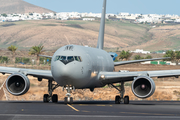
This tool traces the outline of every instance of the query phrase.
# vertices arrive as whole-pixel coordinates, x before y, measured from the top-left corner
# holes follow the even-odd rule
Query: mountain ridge
[[[0,14],[7,13],[5,14],[20,13],[20,14],[33,12],[40,13],[44,13],[55,12],[50,10],[49,10],[45,8],[40,7],[29,3],[22,0],[0,0]]]

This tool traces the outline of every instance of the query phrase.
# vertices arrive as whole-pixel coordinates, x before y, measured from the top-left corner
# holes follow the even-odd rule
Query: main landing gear
[[[72,104],[73,102],[73,98],[69,96],[71,96],[72,89],[73,90],[75,91],[75,87],[68,86],[64,88],[67,90],[67,94],[65,95],[68,96],[64,98],[64,103],[67,104]]]
[[[52,80],[48,80],[48,90],[49,94],[44,94],[43,101],[43,102],[48,103],[50,101],[54,102],[52,103],[57,103],[58,102],[58,98],[57,94],[52,94],[52,93],[55,89],[59,87],[59,85],[57,84],[52,84]]]
[[[125,96],[124,98],[125,89],[124,88],[124,82],[121,82],[120,89],[119,89],[115,86],[112,84],[111,84],[114,88],[118,90],[120,94],[120,96],[116,96],[115,99],[115,104],[121,104],[119,103],[124,102],[124,104],[129,104],[129,96]]]
[[[55,89],[59,87],[59,85],[57,84],[52,84],[52,80],[48,80],[48,93],[50,94],[44,94],[43,101],[43,102],[47,103],[51,101],[54,103],[57,103],[58,102],[58,98],[57,94],[52,94]],[[72,104],[73,102],[73,98],[69,96],[71,96],[72,89],[73,90],[75,91],[75,87],[67,86],[65,88],[64,86],[63,89],[64,92],[64,88],[67,90],[67,94],[65,95],[68,96],[64,98],[64,103],[67,104]]]

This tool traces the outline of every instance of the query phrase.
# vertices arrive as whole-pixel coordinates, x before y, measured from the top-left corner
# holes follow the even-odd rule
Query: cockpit
[[[71,62],[75,61],[82,62],[82,60],[80,56],[56,56],[54,61],[58,61],[58,60],[64,63],[65,65]]]

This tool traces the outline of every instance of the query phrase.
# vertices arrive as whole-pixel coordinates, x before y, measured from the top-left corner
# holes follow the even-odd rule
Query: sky
[[[111,13],[118,14],[116,13],[126,12],[134,14],[136,13],[141,14],[169,14],[174,15],[172,14],[180,15],[180,10],[179,4],[180,6],[180,0],[107,0],[107,13]],[[25,1],[35,5],[49,9],[56,12],[77,12],[82,13],[84,12],[101,13],[102,6],[103,2],[103,0],[23,0]]]

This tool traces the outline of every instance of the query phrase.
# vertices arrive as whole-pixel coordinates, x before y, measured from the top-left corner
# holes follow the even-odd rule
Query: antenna
[[[101,19],[101,23],[100,26],[99,35],[98,39],[97,48],[102,49],[103,49],[104,45],[104,38],[105,24],[106,10],[106,0],[104,0],[102,11]]]

